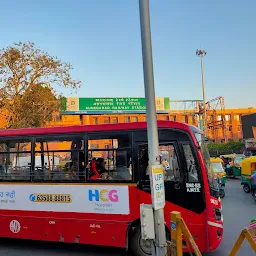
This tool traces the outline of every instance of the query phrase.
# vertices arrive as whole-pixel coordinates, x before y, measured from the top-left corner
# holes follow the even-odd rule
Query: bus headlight
[[[217,221],[221,221],[222,219],[222,213],[221,209],[217,208],[214,207],[214,210],[215,218]]]

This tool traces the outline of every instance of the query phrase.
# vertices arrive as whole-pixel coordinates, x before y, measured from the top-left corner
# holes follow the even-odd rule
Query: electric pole
[[[207,137],[208,135],[207,117],[206,102],[205,94],[204,77],[203,59],[207,52],[205,50],[201,50],[201,49],[196,51],[196,55],[200,57],[201,70],[202,84],[203,101],[203,131],[205,136]]]
[[[159,168],[160,164],[158,130],[157,126],[156,109],[155,97],[154,78],[153,72],[152,49],[151,38],[150,23],[149,4],[149,0],[139,0],[140,18],[141,33],[142,53],[143,61],[144,81],[144,85],[146,102],[147,124],[148,143],[149,159],[149,167],[151,171],[150,176],[151,193],[152,197],[152,203],[154,211],[155,240],[153,248],[152,254],[158,256],[165,256],[167,252],[166,247],[166,240],[165,225],[164,216],[165,194],[164,190],[163,169]],[[156,175],[154,170],[159,169],[161,173],[158,172],[159,177],[162,177],[160,186],[154,186],[153,176]]]

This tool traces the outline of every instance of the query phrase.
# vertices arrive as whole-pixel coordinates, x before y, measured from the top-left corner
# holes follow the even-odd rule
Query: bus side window
[[[8,140],[1,144],[0,149],[0,179],[9,181],[13,180],[22,181],[30,181],[31,165],[31,141],[27,140],[19,140],[11,139],[13,140]]]
[[[182,144],[182,145],[186,161],[186,164],[188,176],[188,182],[197,182],[199,181],[198,172],[195,160],[192,152],[191,147],[189,143],[187,143]]]
[[[84,141],[82,136],[80,135],[75,136],[71,135],[67,135],[63,136],[55,135],[57,136],[44,136],[36,137],[35,146],[35,163],[33,176],[33,180],[38,181],[76,181],[85,182],[85,175],[84,171],[85,167],[84,146]]]
[[[88,145],[87,174],[87,179],[90,181],[100,181],[104,180],[121,181],[128,181],[132,180],[131,144],[130,141],[129,134],[115,133],[96,133],[94,134],[88,134]]]

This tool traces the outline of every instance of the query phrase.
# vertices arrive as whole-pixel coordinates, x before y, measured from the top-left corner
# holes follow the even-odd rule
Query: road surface
[[[224,225],[225,229],[223,241],[219,248],[213,253],[205,254],[208,256],[227,256],[243,227],[248,226],[249,221],[256,216],[256,204],[250,194],[244,193],[238,179],[234,180],[227,180],[226,189],[226,195],[222,202],[223,202],[224,220]],[[131,256],[131,254],[122,249],[76,245],[49,243],[25,241],[19,241],[4,239],[0,239],[0,255],[15,256],[42,256],[46,255],[51,256],[56,256],[60,255],[65,256],[111,256]],[[245,256],[255,256],[255,254],[247,242],[244,242],[239,254]]]
[[[227,256],[240,233],[243,228],[249,225],[250,220],[256,217],[256,204],[251,194],[246,194],[243,190],[239,180],[228,179],[226,185],[225,191],[227,195],[222,200],[224,215],[224,235],[222,243],[218,249],[213,253],[206,255],[213,256]],[[247,241],[245,241],[242,246],[239,252],[238,256],[254,256],[256,255],[250,247]]]

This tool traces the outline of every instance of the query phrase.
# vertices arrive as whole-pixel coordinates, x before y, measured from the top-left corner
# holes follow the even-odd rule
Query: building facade
[[[46,125],[52,127],[55,126],[91,125],[93,125],[139,122],[146,122],[146,103],[145,98],[132,98],[124,97],[122,98],[63,98],[61,101],[61,105],[60,112],[54,114],[54,120]],[[208,102],[206,110],[207,116],[208,136],[215,142],[226,142],[230,140],[238,141],[243,139],[241,116],[256,113],[256,108],[248,108],[226,109],[224,103],[224,97],[219,97]],[[202,105],[202,101],[170,101],[170,98],[164,97],[157,97],[156,100],[157,120],[167,120],[181,122],[201,127],[203,110]],[[6,127],[6,121],[2,111],[2,115],[0,115],[0,128]],[[182,102],[186,104],[175,108],[175,102]],[[185,107],[190,103],[190,109]]]
[[[237,141],[242,139],[242,133],[241,116],[247,114],[256,113],[256,108],[240,108],[238,109],[225,109],[225,113],[223,117],[223,111],[217,109],[214,113],[211,110],[207,111],[208,129],[208,134],[211,139],[216,142],[224,142],[229,140],[233,140]],[[146,114],[135,114],[101,114],[97,115],[93,114],[83,114],[61,115],[59,119],[52,122],[47,125],[51,126],[59,126],[82,125],[89,125],[112,124],[118,123],[141,122],[146,121]],[[186,123],[197,126],[199,126],[199,120],[197,116],[191,110],[191,115],[187,110],[185,114],[181,109],[179,113],[176,110],[174,114],[170,109],[169,113],[161,114],[157,114],[157,120],[165,120],[176,121]],[[213,122],[213,116],[216,116],[216,124],[212,124]]]

